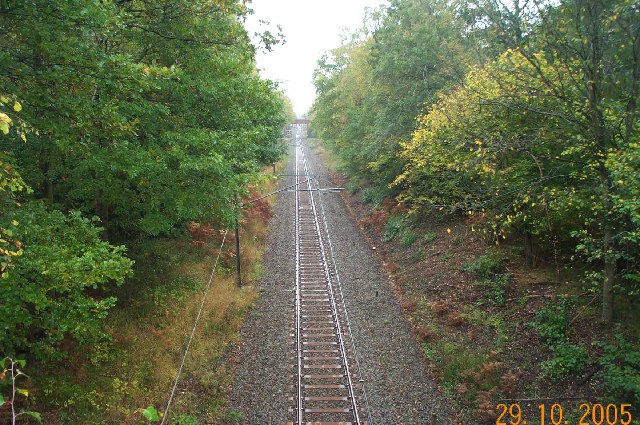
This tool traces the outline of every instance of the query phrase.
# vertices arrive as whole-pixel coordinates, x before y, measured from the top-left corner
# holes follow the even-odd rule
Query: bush
[[[12,219],[20,223],[17,236],[24,244],[24,255],[15,258],[14,267],[8,277],[0,280],[3,301],[0,305],[0,351],[8,355],[19,353],[30,353],[43,360],[65,357],[59,346],[66,336],[90,344],[97,343],[109,337],[101,330],[101,321],[115,303],[115,297],[107,296],[100,292],[113,283],[120,284],[131,271],[132,261],[125,257],[125,248],[112,246],[100,239],[101,228],[95,226],[95,221],[82,217],[78,211],[66,215],[58,211],[50,211],[43,205],[37,202],[30,202],[19,209]]]
[[[503,305],[506,300],[506,291],[511,281],[511,274],[507,273],[493,275],[492,277],[480,281],[478,284],[483,287],[485,296],[490,304],[499,305]]]
[[[548,303],[537,312],[535,321],[531,324],[538,333],[548,344],[552,344],[560,340],[564,340],[566,332],[568,328],[567,318],[571,303],[567,298],[562,298],[561,301]]]
[[[388,219],[385,228],[384,232],[383,237],[384,242],[390,242],[405,228],[406,224],[406,219],[404,216],[396,215],[391,215]]]
[[[385,192],[378,188],[374,187],[370,187],[364,189],[362,193],[362,198],[364,203],[372,205],[373,207],[377,209],[381,208],[384,202],[385,196]]]
[[[583,371],[588,359],[585,344],[572,344],[565,340],[559,341],[550,347],[553,354],[549,360],[544,361],[541,365],[543,372],[543,376],[553,379],[563,379],[572,374],[576,374]]]
[[[563,298],[559,301],[549,303],[539,310],[532,325],[550,349],[552,355],[550,359],[542,362],[541,366],[545,377],[556,379],[563,379],[572,374],[581,373],[588,362],[588,358],[586,348],[583,344],[574,344],[570,342],[566,334],[568,330],[568,314],[572,306],[571,301],[567,298]]]
[[[635,406],[640,406],[640,348],[627,340],[619,331],[615,336],[616,342],[612,344],[601,344],[604,350],[604,354],[598,361],[599,365],[603,368],[599,375],[603,381],[604,386],[610,393],[612,400],[631,403]]]
[[[402,234],[401,239],[401,243],[403,247],[408,248],[410,247],[414,244],[417,239],[417,237],[416,233],[411,230],[405,230]]]
[[[486,254],[480,256],[474,260],[468,261],[463,267],[463,271],[475,274],[479,278],[489,278],[493,275],[500,272],[504,268],[505,257],[501,254],[495,251],[491,251]]]

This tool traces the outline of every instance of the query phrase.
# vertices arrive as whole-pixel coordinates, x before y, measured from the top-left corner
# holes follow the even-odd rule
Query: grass
[[[144,423],[140,410],[150,405],[163,412],[165,406],[203,298],[222,236],[216,233],[204,246],[194,247],[182,240],[170,239],[147,240],[132,247],[131,251],[136,261],[135,277],[124,285],[117,293],[119,301],[105,322],[113,341],[105,341],[88,352],[73,345],[69,361],[60,365],[43,365],[42,370],[31,374],[41,389],[35,394],[38,409],[47,424],[83,423],[88,425],[110,423],[126,424]],[[228,351],[238,342],[238,329],[258,297],[258,292],[251,284],[263,274],[260,262],[267,231],[263,216],[249,212],[243,220],[241,235],[244,287],[236,287],[233,245],[228,239],[210,289],[204,301],[201,317],[180,378],[171,410],[171,423],[186,425],[219,420],[224,414],[225,392],[232,382],[234,368],[228,364]],[[272,179],[265,179],[259,192],[270,192],[275,183]]]
[[[409,229],[405,229],[402,233],[401,238],[401,242],[402,246],[406,248],[410,248],[416,241],[417,239],[417,235],[413,230]]]
[[[428,244],[434,241],[437,237],[437,233],[434,231],[426,231],[423,237],[424,242]]]

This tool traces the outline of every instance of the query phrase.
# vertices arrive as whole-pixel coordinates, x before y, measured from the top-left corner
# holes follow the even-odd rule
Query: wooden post
[[[237,283],[238,287],[242,286],[241,273],[241,263],[240,250],[239,227],[238,219],[239,211],[238,196],[236,192],[235,199],[235,239],[236,261]]]

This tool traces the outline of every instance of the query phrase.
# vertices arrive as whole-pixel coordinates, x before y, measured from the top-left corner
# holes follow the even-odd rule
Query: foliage
[[[142,415],[150,422],[156,422],[160,421],[160,416],[161,416],[158,412],[153,406],[148,407],[142,411]]]
[[[585,4],[566,1],[556,8],[548,7],[540,17],[542,24],[530,34],[531,42],[526,46],[507,50],[494,60],[469,72],[463,85],[446,94],[423,115],[412,140],[404,145],[405,171],[394,181],[402,191],[400,198],[414,209],[433,208],[486,217],[493,238],[502,239],[510,232],[537,235],[542,242],[560,241],[564,245],[571,244],[590,261],[602,265],[603,320],[611,320],[614,283],[620,276],[627,293],[635,293],[635,266],[638,251],[625,240],[635,240],[638,212],[632,195],[640,183],[629,167],[630,157],[637,157],[637,132],[631,131],[637,123],[637,82],[633,78],[639,52],[624,48],[627,38],[637,40],[637,34],[628,32],[640,24],[631,4],[623,1],[608,3],[597,1]],[[617,39],[623,46],[622,51],[601,47],[604,32],[608,34],[607,45]],[[625,177],[619,170],[625,168]]]
[[[572,343],[567,341],[557,342],[557,345],[549,346],[552,350],[552,358],[542,362],[541,367],[543,372],[543,376],[553,379],[563,379],[581,373],[588,362],[587,352],[585,345],[581,343]]]
[[[284,98],[271,82],[260,80],[255,71],[253,51],[240,20],[247,9],[237,1],[159,1],[151,2],[12,2],[0,15],[8,36],[3,38],[0,78],[2,86],[24,100],[23,119],[38,130],[23,149],[13,151],[26,182],[42,197],[87,214],[100,216],[108,237],[117,241],[136,236],[168,234],[188,223],[216,215],[222,219],[230,214],[229,199],[258,171],[261,164],[273,163],[284,150],[278,142],[284,122]]]
[[[387,220],[384,231],[383,239],[386,243],[391,241],[406,228],[407,224],[407,218],[402,215],[390,215]]]
[[[17,395],[25,398],[29,398],[29,391],[25,388],[18,387],[18,380],[29,377],[20,370],[27,365],[25,360],[15,359],[9,357],[5,357],[0,362],[0,368],[4,369],[0,375],[0,408],[6,404],[10,406],[11,412],[11,424],[15,425],[17,418],[27,415],[42,424],[41,414],[37,412],[21,409],[18,412],[16,409]],[[6,393],[7,398],[4,397]]]
[[[34,354],[41,358],[63,357],[62,344],[66,339],[87,344],[108,339],[99,324],[114,303],[113,286],[122,284],[131,269],[123,247],[110,246],[106,241],[131,243],[134,239],[184,232],[189,222],[229,221],[231,214],[231,198],[256,177],[262,165],[275,162],[285,150],[279,139],[285,120],[285,96],[277,90],[274,83],[260,79],[255,69],[254,52],[240,19],[248,12],[243,2],[231,0],[113,2],[91,1],[54,2],[39,0],[31,2],[5,2],[0,8],[0,23],[4,35],[0,40],[0,193],[0,266],[2,293],[0,350],[8,354]],[[47,200],[47,208],[38,199]]]
[[[409,229],[405,229],[402,233],[401,238],[401,243],[403,247],[408,248],[412,246],[416,241],[417,239],[417,235],[413,230]]]
[[[603,368],[600,374],[605,386],[610,392],[616,400],[620,400],[631,403],[635,406],[640,405],[640,350],[621,333],[616,331],[614,343],[603,343],[602,345],[604,352],[598,362]]]
[[[463,266],[463,271],[474,274],[477,279],[476,284],[483,288],[485,297],[489,303],[497,305],[504,305],[506,298],[506,291],[511,281],[512,277],[510,273],[500,273],[504,268],[506,259],[499,251],[491,250],[486,253],[473,260],[467,261]]]
[[[451,84],[452,76],[464,67],[463,50],[456,29],[460,24],[450,9],[437,1],[407,0],[392,2],[387,8],[376,11],[370,15],[365,27],[357,31],[341,46],[325,54],[319,62],[313,78],[318,96],[312,110],[312,124],[315,132],[323,139],[335,142],[335,152],[347,162],[349,169],[353,174],[367,177],[375,187],[385,188],[401,171],[402,163],[397,155],[401,141],[409,138],[415,126],[415,118],[421,111],[426,100],[435,98],[437,91]]]
[[[366,176],[376,187],[389,186],[414,214],[437,210],[476,217],[494,241],[522,234],[529,245],[535,242],[545,254],[577,254],[601,270],[602,320],[613,320],[613,294],[636,297],[640,290],[638,274],[640,209],[637,202],[640,191],[638,114],[640,90],[640,20],[636,3],[629,0],[562,1],[552,4],[543,1],[503,3],[480,0],[468,2],[441,2],[426,0],[396,0],[372,14],[371,21],[342,46],[324,55],[314,75],[318,98],[313,109],[313,126],[322,137],[331,141],[354,175]]]
[[[485,279],[493,276],[500,272],[504,268],[505,258],[502,254],[494,250],[490,250],[490,251],[482,255],[473,260],[470,260],[464,264],[463,271],[475,274],[476,277]]]
[[[534,330],[535,328],[541,338],[547,342],[552,342],[563,338],[568,328],[568,313],[572,304],[569,299],[565,297],[556,302],[547,304],[536,313],[536,320],[533,324]]]
[[[15,260],[11,274],[0,281],[4,301],[0,306],[0,327],[3,331],[0,337],[0,351],[12,355],[26,352],[33,353],[41,359],[58,358],[62,356],[60,345],[65,338],[71,337],[82,343],[92,344],[108,337],[101,328],[100,323],[115,302],[115,298],[103,295],[112,284],[122,284],[131,269],[132,261],[124,257],[125,247],[113,247],[100,239],[101,229],[95,226],[95,221],[84,218],[76,211],[66,215],[58,211],[52,210],[37,202],[32,202],[20,208],[12,218],[21,224],[16,231],[16,237],[25,244],[24,254]]]
[[[188,415],[177,415],[173,418],[173,422],[177,425],[198,425],[198,421],[197,420],[194,416]]]
[[[434,231],[428,231],[424,233],[423,239],[425,243],[430,243],[436,240],[437,236],[437,233]]]
[[[382,190],[376,187],[369,187],[362,190],[362,198],[364,203],[372,205],[375,209],[380,209],[383,205],[385,197],[385,191]]]
[[[0,218],[12,217],[19,205],[19,194],[24,193],[30,193],[31,189],[26,184],[14,166],[15,159],[6,152],[0,150]],[[14,143],[14,139],[20,140],[19,144],[26,141],[26,125],[17,115],[22,109],[20,102],[5,95],[0,95],[0,130],[5,138],[9,138]],[[11,220],[5,225],[0,225],[0,278],[7,277],[14,257],[22,255],[22,242],[16,239],[14,235],[16,228],[19,224],[16,220]]]
[[[551,358],[543,362],[541,366],[543,371],[543,375],[552,379],[563,379],[569,376],[582,372],[588,361],[587,351],[585,345],[581,343],[572,343],[567,336],[568,328],[568,315],[572,306],[572,302],[566,297],[556,302],[552,302],[545,305],[536,315],[536,320],[531,324],[545,342],[551,351]]]
[[[506,298],[506,292],[512,279],[511,273],[504,273],[500,274],[496,274],[488,278],[480,280],[476,283],[484,289],[485,295],[489,303],[496,305],[504,305]]]

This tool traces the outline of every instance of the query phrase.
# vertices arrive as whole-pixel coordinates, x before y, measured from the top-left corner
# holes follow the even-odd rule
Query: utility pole
[[[242,286],[241,271],[240,245],[239,232],[239,227],[238,218],[240,206],[238,203],[238,195],[236,192],[235,197],[235,206],[234,210],[235,220],[235,239],[236,261],[237,283],[238,287]]]

